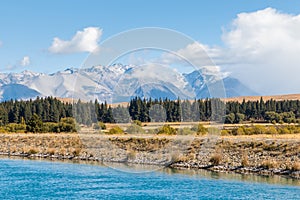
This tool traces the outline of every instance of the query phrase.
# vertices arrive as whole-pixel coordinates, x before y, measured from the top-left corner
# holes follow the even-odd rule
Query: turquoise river
[[[300,181],[277,176],[271,177],[265,177],[253,175],[230,174],[210,172],[205,170],[178,170],[166,168],[149,172],[145,172],[145,166],[141,172],[137,166],[132,169],[119,166],[115,168],[124,170],[119,170],[103,165],[88,163],[58,162],[42,160],[31,160],[0,158],[0,199],[294,199],[300,199]]]

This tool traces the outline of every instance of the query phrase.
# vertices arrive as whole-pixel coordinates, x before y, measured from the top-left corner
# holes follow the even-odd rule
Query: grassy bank
[[[266,175],[279,174],[299,178],[300,172],[300,135],[296,134],[272,135],[250,135],[222,136],[218,137],[206,135],[193,137],[184,135],[152,135],[148,134],[130,135],[110,135],[90,133],[80,133],[82,134],[70,133],[59,134],[51,133],[31,134],[17,133],[0,134],[0,150],[1,154],[13,156],[40,157],[58,159],[72,159],[89,160],[109,162],[122,162],[150,164],[170,166],[178,168],[205,168],[217,171],[232,171],[240,173],[253,173]]]

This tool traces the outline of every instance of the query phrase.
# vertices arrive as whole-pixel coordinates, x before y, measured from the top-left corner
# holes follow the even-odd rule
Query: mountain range
[[[38,96],[51,96],[65,98],[72,98],[86,100],[91,100],[98,99],[99,101],[118,102],[128,101],[131,97],[135,96],[156,98],[187,99],[218,97],[217,95],[212,96],[210,91],[216,87],[220,87],[220,82],[224,85],[226,97],[245,96],[259,95],[244,85],[237,79],[226,75],[221,77],[213,73],[207,73],[207,70],[196,70],[189,73],[179,73],[178,71],[165,67],[153,65],[141,66],[143,67],[119,64],[115,64],[107,67],[103,66],[96,66],[82,69],[70,68],[50,74],[30,72],[26,70],[20,73],[0,73],[0,100],[3,101],[13,99],[25,99],[34,98]]]

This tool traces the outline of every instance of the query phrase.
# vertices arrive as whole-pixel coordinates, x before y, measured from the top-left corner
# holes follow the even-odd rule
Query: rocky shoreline
[[[167,164],[148,161],[149,162],[134,161],[114,159],[109,159],[97,158],[93,157],[65,155],[66,156],[59,155],[39,154],[17,153],[6,153],[0,152],[0,156],[11,157],[15,157],[33,159],[37,159],[58,160],[63,161],[67,160],[76,161],[80,161],[97,162],[101,163],[106,162],[116,163],[139,164],[153,165],[157,166],[166,167],[177,169],[191,169],[195,170],[200,169],[204,169],[210,171],[222,173],[231,173],[246,174],[244,175],[250,174],[262,176],[270,176],[277,175],[282,176],[286,178],[290,178],[300,180],[300,171],[296,171],[284,169],[267,169],[263,167],[245,167],[241,166],[237,167],[233,167],[220,165],[214,166],[216,165],[202,165],[198,163],[188,162],[183,162],[181,161]]]
[[[282,138],[240,137],[220,137],[216,139],[208,145],[208,139],[204,137],[190,138],[181,137],[155,136],[111,136],[92,134],[88,135],[68,134],[4,134],[0,136],[0,155],[8,157],[20,157],[32,159],[67,160],[77,161],[121,163],[149,165],[182,169],[204,169],[217,172],[248,174],[253,174],[267,176],[278,175],[295,179],[300,179],[300,141],[297,137],[295,138],[286,137]]]
[[[175,163],[171,165],[171,167],[179,169],[205,169],[211,171],[225,173],[232,172],[230,173],[248,174],[252,174],[266,176],[278,175],[283,176],[288,178],[299,179],[300,181],[300,171],[287,170],[281,169],[267,169],[263,167],[241,167],[243,166],[237,167],[233,167],[218,165],[220,166],[214,166],[210,165],[206,166],[188,163]]]

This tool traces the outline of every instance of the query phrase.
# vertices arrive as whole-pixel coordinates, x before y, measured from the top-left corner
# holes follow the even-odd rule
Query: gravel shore
[[[209,138],[204,136],[200,137],[175,136],[123,135],[118,136],[114,135],[92,134],[29,134],[19,133],[21,134],[0,134],[0,155],[11,156],[65,160],[82,160],[102,162],[113,162],[143,164],[166,166],[174,168],[204,169],[221,172],[231,172],[245,174],[255,174],[268,176],[275,175],[280,175],[292,178],[300,179],[300,137],[297,135],[276,136],[272,137],[257,136],[249,137],[236,136]]]

